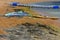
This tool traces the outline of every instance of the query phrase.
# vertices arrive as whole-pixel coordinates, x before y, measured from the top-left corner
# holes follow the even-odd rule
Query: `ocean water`
[[[60,19],[60,9],[50,9],[38,8],[33,8],[30,10],[33,10],[37,12],[39,13],[37,14],[40,14],[44,16],[48,16],[59,17]]]
[[[48,8],[50,9],[46,8],[31,8],[31,10],[33,10],[37,12],[40,12],[38,13],[45,16],[49,16],[58,17],[60,18],[60,9],[56,9]],[[60,1],[55,1],[57,2],[42,2],[32,4],[34,5],[48,5],[46,6],[51,5],[59,5],[60,7]]]

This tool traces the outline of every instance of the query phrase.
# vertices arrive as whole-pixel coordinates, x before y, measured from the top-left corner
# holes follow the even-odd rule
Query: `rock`
[[[60,38],[60,36],[56,34],[57,32],[54,30],[49,26],[37,23],[36,24],[24,23],[26,24],[19,25],[19,24],[15,26],[17,27],[8,29],[4,30],[8,33],[9,33],[7,37],[6,38],[10,40],[59,40]],[[58,34],[59,34],[60,33],[58,33]],[[1,37],[2,37],[2,36],[1,35]]]

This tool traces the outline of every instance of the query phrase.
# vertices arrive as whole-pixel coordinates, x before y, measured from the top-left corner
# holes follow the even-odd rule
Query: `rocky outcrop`
[[[35,24],[27,23],[23,23],[25,24],[18,25],[20,24],[16,25],[17,26],[9,29],[3,29],[9,34],[5,35],[0,35],[0,39],[3,38],[7,40],[60,40],[60,33],[59,35],[58,31],[56,31],[49,26],[37,23]]]

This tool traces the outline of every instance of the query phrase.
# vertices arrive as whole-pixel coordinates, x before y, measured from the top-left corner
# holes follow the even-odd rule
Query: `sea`
[[[35,11],[39,13],[37,14],[40,14],[44,16],[50,16],[53,17],[51,16],[55,17],[59,17],[60,19],[60,7],[59,9],[47,8],[32,8],[30,9]],[[60,6],[60,1],[56,1],[58,2],[43,2],[33,3],[33,5],[56,5]],[[31,4],[30,3],[30,5],[31,5]]]

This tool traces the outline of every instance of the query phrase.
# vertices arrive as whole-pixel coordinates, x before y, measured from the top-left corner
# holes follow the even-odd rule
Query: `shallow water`
[[[51,16],[56,17],[60,17],[60,9],[52,9],[40,8],[33,8],[31,9],[37,12],[39,12],[39,14],[46,16]]]
[[[31,9],[36,11],[40,13],[39,14],[46,16],[51,16],[56,17],[60,17],[60,9],[55,9],[49,8],[51,9],[47,8],[33,8]],[[45,6],[52,5],[59,5],[60,7],[60,1],[55,1],[57,2],[51,1],[53,2],[41,2],[29,4],[32,5],[32,4],[35,5],[47,5]]]

